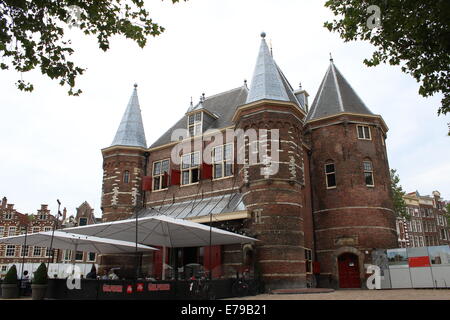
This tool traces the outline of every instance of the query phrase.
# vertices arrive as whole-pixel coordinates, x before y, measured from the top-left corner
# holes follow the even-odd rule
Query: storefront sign
[[[123,292],[123,286],[121,285],[110,285],[104,284],[102,290],[103,288],[103,292],[121,293]]]
[[[149,291],[170,291],[170,284],[155,284],[149,283],[148,288]]]
[[[414,267],[429,267],[430,265],[430,261],[428,256],[424,256],[420,257],[410,257],[409,260],[409,267],[413,268]]]

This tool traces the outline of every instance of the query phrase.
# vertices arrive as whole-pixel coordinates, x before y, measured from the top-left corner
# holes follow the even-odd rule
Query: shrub
[[[4,279],[3,284],[17,284],[18,282],[17,274],[17,270],[15,265],[13,265],[8,271]]]
[[[37,270],[34,273],[34,278],[32,282],[34,284],[44,285],[48,283],[48,279],[47,268],[45,264],[46,263],[41,263]]]

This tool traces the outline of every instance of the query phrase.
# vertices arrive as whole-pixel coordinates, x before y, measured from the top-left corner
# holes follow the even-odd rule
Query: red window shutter
[[[206,246],[204,249],[204,265],[205,269],[209,271],[212,270],[212,276],[213,278],[217,278],[221,276],[222,275],[222,271],[221,264],[222,266],[221,256],[222,258],[221,246],[219,245],[217,246]]]
[[[313,273],[316,274],[320,274],[320,263],[318,261],[314,261],[313,264]]]
[[[180,171],[178,170],[173,169],[171,172],[171,185],[180,185]]]
[[[213,165],[211,164],[204,163],[202,164],[201,175],[201,179],[212,179],[212,171]]]
[[[142,187],[143,191],[151,191],[152,189],[152,177],[150,176],[144,176],[143,179],[143,185]]]

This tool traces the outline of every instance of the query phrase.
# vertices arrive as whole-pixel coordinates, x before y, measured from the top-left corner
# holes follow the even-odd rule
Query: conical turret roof
[[[147,148],[144,128],[141,113],[137,92],[137,85],[135,85],[132,95],[130,99],[127,107],[124,114],[111,146],[131,146]]]
[[[330,59],[330,65],[323,79],[307,117],[307,121],[326,117],[341,113],[349,113],[373,115],[369,108],[367,107],[334,64],[333,59]]]
[[[262,38],[258,56],[246,103],[251,103],[260,100],[267,99],[271,100],[290,101],[289,97],[284,84],[283,79],[267,45],[265,38],[265,33],[260,34]]]

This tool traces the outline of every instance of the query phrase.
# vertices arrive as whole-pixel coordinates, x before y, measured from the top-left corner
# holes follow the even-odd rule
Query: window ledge
[[[184,184],[185,185],[181,184],[180,187],[186,187],[196,185],[200,183],[198,182],[194,182],[196,183]]]

